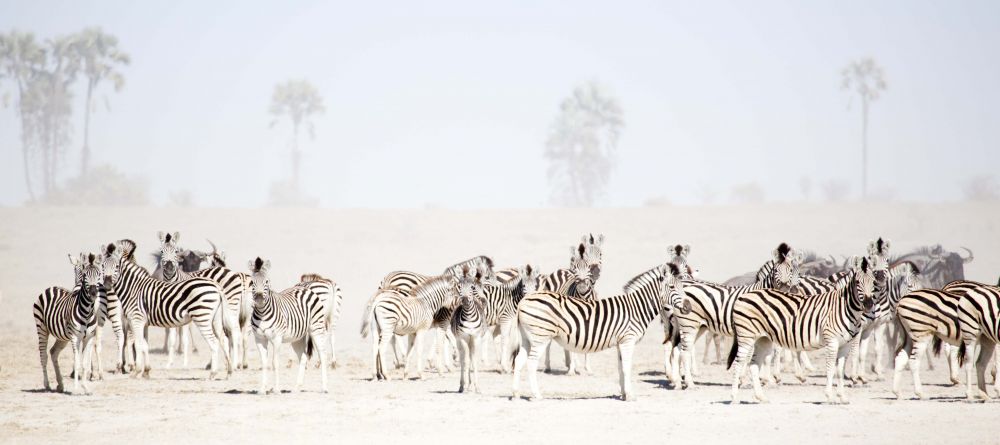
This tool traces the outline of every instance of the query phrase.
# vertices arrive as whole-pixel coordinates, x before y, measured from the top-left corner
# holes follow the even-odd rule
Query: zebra
[[[335,346],[335,332],[340,316],[343,298],[340,287],[337,283],[318,274],[310,273],[301,275],[299,285],[308,288],[325,299],[328,310],[326,331],[328,347],[329,362],[331,369],[337,369],[337,364]]]
[[[302,386],[306,365],[314,347],[318,347],[321,365],[322,392],[328,392],[327,364],[328,354],[327,347],[328,343],[327,330],[329,323],[330,307],[330,295],[322,296],[312,290],[313,286],[294,286],[278,293],[272,290],[269,277],[271,262],[258,257],[248,262],[251,273],[251,289],[253,297],[253,309],[251,323],[262,363],[260,388],[258,394],[267,394],[267,364],[269,358],[274,374],[274,382],[270,392],[280,394],[278,364],[279,346],[283,343],[290,343],[299,362],[299,371],[293,392],[298,392]]]
[[[563,295],[588,301],[597,300],[594,285],[600,274],[602,259],[601,248],[604,238],[602,234],[595,238],[592,234],[584,236],[582,241],[578,246],[571,249],[570,267],[566,269],[560,269],[550,274],[540,277],[538,290],[558,293]],[[567,367],[567,374],[581,374],[571,353],[568,349],[564,354]],[[549,348],[546,352],[545,361],[545,372],[551,372],[551,351],[552,343],[549,343]],[[584,354],[584,368],[587,373],[591,373],[589,355]]]
[[[83,370],[88,368],[91,357],[91,343],[94,338],[98,320],[98,302],[104,292],[103,275],[98,256],[92,253],[82,253],[76,257],[69,255],[69,259],[74,268],[74,287],[72,291],[59,287],[51,287],[43,290],[32,307],[38,339],[39,352],[45,390],[51,391],[47,367],[47,360],[50,355],[56,377],[58,393],[64,391],[63,377],[59,367],[58,356],[68,343],[73,345],[73,392],[79,394]],[[49,335],[55,338],[53,345],[47,353]],[[83,386],[84,392],[91,392],[84,381]]]
[[[160,263],[154,277],[158,271],[162,280],[166,282],[174,282],[194,277],[208,278],[216,282],[223,291],[225,298],[223,308],[223,332],[231,354],[231,360],[239,370],[247,368],[246,351],[245,343],[250,330],[250,315],[252,311],[252,303],[249,292],[251,278],[248,274],[217,266],[190,272],[184,272],[180,266],[180,255],[182,251],[176,244],[180,233],[166,234],[160,232],[161,245],[159,253]],[[187,366],[188,343],[190,342],[190,334],[184,335],[183,327],[174,329],[168,329],[169,344],[175,343],[177,333],[181,333],[184,353],[184,366]],[[168,353],[168,368],[172,362],[173,350]]]
[[[895,307],[897,325],[904,338],[897,350],[894,362],[893,391],[897,398],[902,399],[900,378],[908,362],[912,374],[915,394],[920,399],[925,398],[919,375],[919,364],[929,343],[933,342],[934,350],[939,352],[942,342],[962,348],[961,329],[957,311],[961,294],[951,289],[919,289],[908,293],[900,298]],[[951,380],[953,384],[958,384],[957,366],[951,369]]]
[[[413,289],[434,277],[430,275],[426,275],[408,271],[394,271],[386,275],[381,282],[378,290],[369,301],[369,305],[383,290],[393,290],[405,295],[411,295]],[[441,275],[453,275],[464,266],[475,268],[483,267],[492,270],[494,264],[491,258],[484,255],[480,255],[447,267]],[[444,334],[444,339],[454,350],[456,346],[447,324],[451,314],[450,309],[443,309],[435,315],[437,333]],[[403,361],[402,355],[406,349],[405,338],[401,336],[395,336],[390,339],[398,368]],[[435,354],[431,357],[438,356],[438,369],[445,368],[450,371],[450,364],[443,357],[446,353],[445,347],[440,349],[441,356],[437,354],[439,345],[435,344]]]
[[[957,311],[961,332],[961,343],[958,354],[960,364],[965,361],[966,356],[978,354],[975,365],[977,388],[973,390],[972,381],[973,366],[967,367],[967,397],[969,401],[982,400],[989,400],[990,396],[985,387],[985,373],[991,359],[996,358],[995,369],[1000,369],[1000,355],[996,354],[997,346],[1000,346],[1000,287],[966,280],[962,280],[947,284],[944,289],[950,289],[961,295]],[[1000,394],[1000,383],[994,374],[994,390]]]
[[[733,368],[732,404],[738,403],[738,391],[741,377],[749,361],[755,400],[766,403],[759,379],[759,367],[774,345],[793,350],[813,350],[823,348],[828,352],[826,398],[831,403],[834,399],[833,384],[835,368],[838,376],[837,401],[848,403],[843,388],[844,380],[843,371],[852,338],[860,331],[865,313],[871,313],[876,297],[874,272],[867,257],[851,259],[851,271],[842,279],[844,286],[830,292],[811,296],[801,296],[777,289],[761,289],[742,294],[732,306],[733,343],[727,363],[727,368]]]
[[[391,337],[395,335],[408,335],[410,347],[404,360],[404,378],[408,377],[408,366],[412,355],[417,354],[417,379],[422,378],[422,369],[421,348],[424,335],[434,324],[434,316],[441,308],[453,306],[456,299],[456,279],[454,275],[447,273],[441,276],[431,278],[411,290],[409,295],[396,290],[380,290],[367,306],[363,314],[361,334],[364,339],[374,326],[372,354],[373,362],[373,380],[388,380],[383,365],[382,357]]]
[[[679,384],[679,350],[674,351],[678,347],[679,341],[672,316],[668,315],[667,311],[662,311],[660,319],[664,332],[664,374],[673,386]],[[687,259],[690,252],[690,246],[678,244],[670,246],[669,250],[671,257],[667,263],[675,265],[680,272],[679,279],[684,280],[692,280],[697,271],[689,265]],[[664,268],[657,266],[638,275],[627,281],[623,288],[624,293],[633,292],[651,283],[656,283],[661,279]],[[708,348],[706,344],[706,358],[708,354]]]
[[[164,259],[162,254],[162,245],[170,245],[177,250],[176,260],[172,266],[178,268],[180,272],[189,273],[200,269],[205,258],[198,253],[188,250],[183,250],[176,246],[180,236],[179,232],[166,232],[160,231],[156,233],[161,245],[161,249],[152,254],[153,259],[156,266],[152,273],[154,278],[164,281],[174,281],[174,279],[164,279]],[[182,327],[165,329],[166,333],[163,338],[163,351],[172,349],[183,354],[183,366],[188,367],[188,359],[190,351],[197,352],[197,347],[192,341],[193,326],[189,324]],[[167,368],[172,367],[173,355],[168,353],[168,359]],[[184,276],[185,280],[190,276]]]
[[[150,370],[148,342],[144,334],[146,326],[169,327],[178,327],[193,321],[210,347],[212,360],[208,379],[214,379],[217,373],[217,359],[220,344],[217,336],[222,333],[223,313],[223,294],[218,284],[211,279],[197,277],[172,283],[167,283],[154,279],[146,269],[136,263],[134,258],[135,242],[122,239],[123,251],[119,260],[120,276],[114,288],[120,300],[136,349],[135,366],[131,376],[142,376],[148,378]],[[227,376],[233,372],[227,344],[222,341],[221,346],[227,362]]]
[[[536,370],[540,354],[553,339],[566,349],[581,352],[597,352],[614,346],[618,346],[621,398],[626,401],[635,399],[631,386],[632,355],[636,344],[642,337],[652,321],[665,309],[669,311],[679,308],[685,310],[690,308],[683,301],[678,268],[672,264],[666,264],[659,283],[647,286],[638,291],[590,301],[567,296],[553,292],[535,292],[524,297],[518,306],[517,329],[520,339],[514,343],[518,346],[514,355],[512,399],[519,399],[519,384],[520,370],[526,363],[529,382],[533,401],[542,399],[537,382]]]
[[[488,327],[485,310],[485,297],[482,292],[481,281],[484,275],[482,270],[476,270],[474,274],[467,267],[463,267],[456,286],[458,298],[458,307],[455,311],[450,322],[450,328],[457,341],[460,366],[460,383],[458,392],[463,393],[467,388],[476,393],[479,393],[478,374],[478,365],[475,359],[476,350],[481,339],[486,333]]]
[[[510,372],[511,363],[507,360],[510,356],[508,349],[511,330],[516,318],[517,305],[525,295],[536,291],[541,273],[538,268],[529,264],[512,270],[516,272],[507,276],[511,277],[505,280],[499,279],[500,274],[506,270],[497,272],[498,281],[494,284],[487,283],[483,285],[483,292],[485,296],[484,316],[486,320],[488,339],[496,340],[499,336],[500,341],[497,347],[498,362],[502,373]],[[483,352],[482,360],[486,360],[487,345],[491,342],[485,341],[480,345]]]
[[[674,322],[680,344],[681,389],[687,389],[692,383],[693,372],[691,368],[693,346],[698,338],[706,332],[732,337],[734,335],[732,321],[732,309],[739,296],[752,291],[771,288],[789,292],[795,289],[799,283],[798,265],[802,256],[783,241],[772,253],[770,273],[754,284],[734,287],[701,281],[683,281],[684,297],[692,303],[692,311],[685,313],[673,313]],[[768,365],[774,356],[768,355]],[[799,380],[804,380],[804,375],[798,374]],[[773,374],[768,374],[768,378],[774,378]]]
[[[112,243],[100,247],[99,261],[101,262],[101,269],[103,273],[103,285],[105,289],[105,300],[99,303],[98,326],[95,339],[93,343],[97,366],[98,380],[103,380],[102,349],[102,333],[105,323],[110,321],[112,330],[115,336],[117,345],[117,360],[115,372],[125,373],[124,355],[125,331],[123,327],[122,310],[119,298],[113,288],[119,277],[119,268],[118,259],[114,254],[117,248],[116,244]]]

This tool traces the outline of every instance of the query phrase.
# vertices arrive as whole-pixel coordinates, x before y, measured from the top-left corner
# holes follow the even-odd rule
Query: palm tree
[[[293,130],[291,150],[292,158],[292,175],[290,182],[294,191],[298,192],[298,186],[301,152],[298,144],[299,132],[302,125],[306,125],[311,139],[315,139],[315,127],[311,120],[313,115],[320,114],[325,111],[323,100],[315,86],[305,80],[290,80],[275,86],[269,111],[274,117],[271,123],[271,127],[277,124],[279,118],[286,116],[291,120]]]
[[[608,93],[596,82],[590,82],[574,89],[572,94],[561,102],[559,112],[551,126],[550,133],[545,147],[544,156],[549,162],[548,176],[553,188],[553,200],[558,204],[572,206],[591,206],[603,192],[608,182],[614,163],[614,155],[621,130],[624,125],[622,109],[617,99]]]
[[[855,92],[860,98],[862,105],[862,117],[863,121],[862,134],[862,154],[863,158],[862,185],[862,197],[867,197],[867,164],[868,154],[867,139],[868,115],[870,103],[878,99],[881,92],[886,90],[887,86],[882,68],[878,66],[875,60],[869,57],[852,62],[842,70],[842,89]]]
[[[115,92],[120,91],[124,85],[124,77],[116,68],[121,65],[128,65],[131,57],[118,48],[118,38],[113,35],[104,33],[100,27],[85,28],[76,37],[75,48],[82,62],[82,70],[87,80],[86,99],[84,113],[84,126],[83,145],[81,153],[81,176],[86,176],[89,166],[90,157],[89,134],[90,113],[93,106],[92,97],[94,91],[102,81],[106,80],[112,82]]]
[[[16,84],[17,96],[16,103],[17,111],[21,124],[21,139],[24,175],[30,201],[35,201],[35,196],[32,184],[29,157],[29,124],[23,102],[30,84],[45,61],[45,52],[35,39],[33,33],[14,30],[5,35],[0,33],[0,72]]]

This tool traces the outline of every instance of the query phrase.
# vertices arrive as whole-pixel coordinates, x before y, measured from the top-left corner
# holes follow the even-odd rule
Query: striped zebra
[[[908,363],[912,374],[915,394],[919,398],[925,398],[919,374],[919,364],[926,351],[927,346],[933,342],[935,351],[939,351],[942,342],[956,346],[961,344],[961,329],[957,311],[961,294],[952,290],[919,289],[902,296],[895,306],[896,322],[903,337],[903,342],[897,349],[894,362],[893,391],[898,398],[902,398],[900,378]],[[952,367],[951,380],[953,384],[959,383],[956,367]]]
[[[680,352],[678,348],[679,340],[672,315],[663,309],[660,319],[664,332],[664,374],[670,383],[675,386],[680,383],[679,374],[679,360]],[[670,260],[665,264],[674,264],[680,272],[678,278],[682,280],[692,280],[697,271],[689,265],[687,259],[690,252],[690,246],[678,244],[672,246],[667,250],[671,253]],[[664,270],[660,265],[638,275],[627,281],[623,288],[624,293],[633,292],[652,283],[657,283],[662,279]],[[708,354],[708,349],[706,345],[706,358]]]
[[[631,385],[632,356],[636,344],[642,337],[652,321],[665,309],[672,310],[683,305],[678,268],[670,263],[664,267],[663,278],[656,286],[648,286],[639,291],[591,301],[570,297],[554,292],[537,292],[527,295],[518,306],[517,329],[520,336],[519,346],[514,354],[514,364],[512,390],[512,399],[518,399],[520,370],[526,363],[529,382],[533,401],[542,398],[537,381],[536,369],[541,352],[554,340],[565,349],[578,352],[598,352],[614,346],[618,347],[621,395],[623,400],[635,400]]]
[[[33,306],[33,313],[37,334],[44,389],[51,390],[48,377],[47,360],[51,357],[56,379],[58,392],[64,392],[64,385],[58,358],[61,351],[70,343],[73,348],[73,392],[79,394],[83,370],[89,368],[91,357],[91,343],[95,337],[98,321],[98,302],[105,290],[101,264],[97,255],[90,253],[74,257],[69,254],[69,259],[74,268],[74,287],[72,291],[59,287],[51,287],[44,290],[38,297]],[[53,345],[47,353],[49,335],[55,339]],[[83,390],[89,393],[89,389],[84,381]]]
[[[594,288],[596,281],[600,274],[602,260],[601,247],[604,238],[601,234],[596,238],[591,235],[584,237],[582,242],[576,247],[571,249],[570,268],[560,269],[539,279],[538,291],[557,293],[568,297],[580,299],[584,301],[593,301],[597,299]],[[576,361],[569,350],[565,350],[564,355],[568,374],[580,374]],[[546,352],[545,359],[545,372],[551,372],[551,353],[552,343],[549,343],[549,348]],[[591,371],[589,355],[584,354],[584,368],[588,375]]]
[[[508,349],[510,344],[509,337],[516,319],[517,306],[524,296],[536,291],[541,273],[537,268],[529,264],[522,267],[513,269],[515,273],[510,275],[507,280],[499,280],[494,284],[487,283],[482,286],[485,297],[484,315],[487,327],[487,340],[480,344],[482,351],[482,361],[486,361],[487,346],[491,340],[495,342],[499,336],[499,343],[496,348],[497,352],[497,359],[502,373],[509,373],[512,365],[509,361],[510,353]],[[499,271],[496,276],[501,276]]]
[[[375,293],[369,301],[369,305],[382,290],[393,290],[405,295],[411,295],[413,289],[434,277],[434,276],[405,271],[394,271],[385,276],[379,286],[379,291]],[[436,336],[439,338],[444,337],[446,344],[452,346],[452,351],[457,347],[448,327],[451,314],[450,309],[443,309],[435,314],[435,333],[444,334]],[[480,255],[447,267],[441,275],[454,275],[456,271],[460,271],[463,266],[474,268],[484,267],[492,270],[494,264],[492,259],[484,255]],[[403,363],[404,359],[402,355],[410,345],[405,344],[406,339],[402,336],[393,336],[390,341],[393,347],[397,368]],[[439,358],[437,364],[439,371],[443,368],[449,371],[451,370],[449,361],[444,358],[448,349],[435,344],[433,357]]]
[[[250,275],[223,267],[211,267],[191,272],[182,271],[180,261],[181,250],[177,244],[179,233],[167,234],[160,232],[161,244],[159,254],[159,266],[153,277],[159,272],[161,280],[171,283],[195,277],[208,278],[219,284],[225,298],[223,308],[223,331],[232,360],[238,370],[247,368],[246,351],[245,343],[250,330],[250,315],[252,311],[252,301],[250,295]],[[190,334],[184,335],[184,327],[168,329],[168,369],[172,362],[173,350],[177,334],[181,334],[184,353],[184,366],[187,366],[188,343],[190,342]]]
[[[801,256],[786,243],[782,243],[772,253],[773,263],[769,273],[753,284],[741,286],[729,286],[701,281],[684,281],[683,286],[685,297],[692,303],[692,310],[687,313],[674,312],[673,317],[680,343],[681,388],[686,390],[693,382],[693,372],[691,366],[693,361],[692,352],[695,341],[707,332],[729,337],[733,336],[732,312],[734,304],[740,296],[752,291],[771,288],[786,291],[793,291],[799,284],[798,266]],[[768,365],[774,356],[768,355]],[[798,374],[799,380],[804,380],[804,375]],[[774,374],[768,373],[767,378],[773,378]]]
[[[105,290],[105,300],[99,303],[98,324],[95,341],[93,342],[95,359],[97,367],[98,380],[103,380],[102,349],[102,332],[106,323],[110,321],[111,327],[116,339],[117,349],[117,355],[116,372],[125,373],[124,354],[125,333],[120,300],[113,288],[120,276],[118,258],[115,254],[117,247],[114,243],[101,246],[99,258],[103,275],[103,282]]]
[[[985,373],[992,358],[996,358],[995,369],[1000,369],[1000,355],[995,354],[1000,341],[1000,287],[966,280],[946,284],[945,289],[950,289],[961,295],[957,311],[961,332],[961,343],[958,353],[960,363],[965,361],[966,356],[978,354],[975,361],[977,387],[974,391],[972,384],[973,366],[967,366],[967,400],[989,400],[990,396],[985,387]],[[1000,383],[994,373],[994,390],[1000,394]]]
[[[300,278],[299,286],[307,287],[325,300],[328,310],[326,331],[328,348],[329,361],[331,369],[336,369],[337,365],[335,346],[335,331],[340,317],[343,297],[340,288],[337,283],[318,274],[312,273],[307,274],[303,274]]]
[[[844,379],[843,370],[850,347],[850,341],[861,329],[865,312],[870,312],[874,306],[876,280],[867,257],[852,258],[850,273],[844,279],[844,286],[834,291],[812,296],[802,296],[776,289],[761,289],[742,294],[732,307],[733,344],[729,356],[727,367],[733,368],[732,403],[737,403],[740,380],[749,361],[750,377],[756,401],[766,402],[759,378],[760,368],[774,345],[795,351],[825,349],[828,355],[826,397],[829,402],[834,401],[833,383],[835,370],[838,377],[837,401],[848,403],[843,389]]]
[[[251,290],[253,298],[253,310],[251,322],[262,364],[259,394],[268,394],[267,362],[274,371],[274,382],[269,391],[280,395],[278,363],[280,344],[289,342],[300,365],[293,392],[298,392],[303,384],[305,369],[314,348],[319,348],[322,388],[322,392],[328,392],[327,364],[328,354],[328,342],[327,331],[330,313],[330,295],[322,296],[312,290],[318,282],[310,282],[309,286],[297,285],[279,292],[272,291],[269,277],[271,262],[258,257],[248,262],[251,273]]]
[[[122,305],[124,315],[128,322],[131,337],[135,343],[136,355],[132,376],[141,374],[148,378],[150,369],[148,341],[145,336],[146,326],[165,327],[179,327],[193,321],[210,347],[212,360],[208,379],[214,379],[217,373],[217,358],[220,347],[219,337],[222,333],[224,296],[218,284],[211,279],[197,277],[172,283],[167,283],[153,278],[147,270],[136,263],[134,257],[135,243],[130,240],[121,240],[125,247],[119,260],[120,276],[114,287]],[[233,371],[227,344],[222,341],[221,346],[227,363],[228,375]]]
[[[458,278],[456,286],[458,305],[450,322],[450,328],[457,342],[460,365],[460,383],[458,392],[463,393],[467,388],[473,392],[479,393],[478,375],[478,366],[475,353],[480,341],[485,335],[488,327],[485,310],[485,297],[482,292],[481,281],[484,275],[482,270],[471,271],[465,266]]]
[[[176,246],[180,236],[179,232],[168,232],[158,231],[157,235],[161,248],[152,254],[155,266],[152,274],[153,278],[163,281],[175,281],[164,279],[162,249],[163,244],[170,244],[178,250],[176,266],[180,271],[189,273],[200,269],[200,262],[197,255],[184,256],[185,252],[190,253],[190,251],[185,251]],[[193,325],[189,324],[182,327],[165,329],[166,333],[163,338],[162,350],[166,351],[171,350],[183,354],[183,367],[187,367],[189,355],[191,351],[197,352],[197,347],[191,340],[193,336]],[[173,355],[169,353],[167,368],[172,367]],[[190,277],[184,275],[184,279]]]
[[[423,364],[421,356],[421,348],[424,336],[433,326],[435,313],[445,307],[452,307],[456,300],[456,277],[449,273],[431,278],[411,290],[410,295],[394,290],[380,290],[367,306],[363,314],[361,333],[363,338],[367,337],[370,330],[374,329],[372,354],[373,362],[373,380],[389,380],[384,369],[382,358],[390,340],[394,335],[408,335],[410,347],[404,360],[404,378],[408,377],[408,366],[413,355],[416,355],[417,368],[416,372],[417,378],[422,378]]]
[[[860,333],[853,341],[851,356],[852,368],[853,372],[848,374],[848,378],[855,382],[865,383],[871,379],[865,374],[869,369],[874,372],[876,380],[881,380],[883,376],[884,351],[889,350],[888,328],[893,325],[896,314],[896,307],[902,296],[924,287],[920,282],[919,273],[914,263],[904,262],[889,268],[886,286],[876,286],[877,297],[872,319],[868,321]],[[867,364],[868,350],[872,345],[875,349],[875,359],[870,368]]]

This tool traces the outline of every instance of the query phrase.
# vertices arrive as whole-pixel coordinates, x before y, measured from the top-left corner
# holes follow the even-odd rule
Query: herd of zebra
[[[900,376],[909,367],[917,396],[923,398],[918,369],[929,345],[937,352],[945,348],[954,384],[967,355],[975,357],[976,385],[973,389],[973,366],[966,367],[967,398],[987,400],[986,373],[1000,341],[1000,287],[966,280],[961,265],[972,260],[934,247],[891,258],[889,240],[872,240],[864,253],[844,260],[822,259],[781,243],[756,273],[719,284],[697,278],[697,270],[688,263],[689,245],[670,245],[667,261],[628,280],[618,295],[599,298],[594,289],[602,271],[604,235],[587,234],[571,250],[569,266],[544,275],[535,264],[498,270],[489,256],[478,256],[447,267],[439,276],[397,270],[385,276],[362,313],[361,336],[372,335],[372,380],[388,380],[390,358],[406,377],[419,377],[431,362],[440,374],[459,362],[459,392],[479,392],[478,365],[494,359],[501,372],[512,373],[512,399],[520,398],[520,374],[526,367],[532,400],[541,398],[536,373],[543,352],[547,370],[551,369],[550,347],[553,342],[563,347],[569,375],[590,372],[588,354],[617,347],[622,400],[632,400],[632,358],[635,346],[658,316],[664,331],[664,372],[671,387],[688,389],[697,373],[694,357],[696,340],[707,337],[705,359],[714,343],[718,359],[723,338],[733,339],[726,366],[732,369],[732,400],[737,403],[739,386],[748,380],[757,401],[766,401],[762,385],[779,383],[787,360],[801,382],[812,367],[806,351],[826,351],[826,400],[845,404],[844,377],[857,383],[881,377],[884,351],[895,356],[892,389],[901,398]],[[168,368],[180,337],[186,364],[191,329],[197,328],[210,348],[209,380],[218,375],[220,351],[229,373],[246,367],[246,341],[251,331],[261,357],[260,393],[278,392],[278,347],[289,342],[299,363],[295,391],[301,387],[306,364],[317,355],[325,392],[327,388],[327,369],[336,366],[334,335],[343,298],[336,282],[316,274],[303,274],[299,283],[279,292],[270,288],[270,260],[250,259],[246,273],[228,269],[222,252],[203,253],[178,247],[179,233],[160,233],[156,270],[151,273],[135,261],[136,242],[124,240],[101,246],[99,252],[70,257],[76,280],[72,290],[51,286],[33,304],[45,389],[50,389],[46,360],[51,356],[59,392],[64,389],[57,356],[68,343],[73,345],[75,393],[88,378],[102,379],[100,331],[108,320],[117,339],[117,371],[149,377],[148,326],[167,328]],[[873,344],[877,358],[870,368],[865,360]],[[267,368],[274,370],[274,383],[268,387]],[[422,356],[430,339],[430,361]],[[489,358],[488,347],[495,347],[495,357]],[[48,349],[50,334],[56,342]]]

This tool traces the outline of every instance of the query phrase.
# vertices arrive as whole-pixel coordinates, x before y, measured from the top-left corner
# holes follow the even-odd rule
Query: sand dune
[[[1000,270],[1000,205],[849,204],[834,206],[790,204],[755,207],[680,207],[586,210],[406,210],[72,209],[30,208],[0,209],[0,339],[0,404],[0,441],[18,443],[123,440],[155,442],[251,440],[360,441],[389,438],[454,443],[467,436],[491,443],[531,440],[642,443],[665,440],[751,441],[800,440],[830,443],[854,438],[869,442],[998,441],[997,403],[964,404],[964,388],[948,387],[942,359],[935,371],[922,373],[930,401],[895,401],[885,381],[848,389],[851,405],[822,405],[824,378],[815,373],[806,383],[767,388],[772,404],[728,406],[730,374],[721,365],[703,365],[695,387],[686,391],[667,389],[659,366],[661,330],[655,323],[636,351],[637,403],[624,403],[612,398],[618,391],[614,351],[597,354],[593,376],[541,375],[541,386],[548,399],[538,403],[507,400],[511,379],[488,366],[481,379],[482,395],[456,394],[458,373],[416,381],[369,382],[368,347],[358,335],[362,307],[386,272],[402,268],[431,274],[456,261],[479,254],[490,254],[501,267],[530,262],[548,271],[566,264],[570,247],[584,232],[601,232],[607,236],[599,295],[613,295],[628,278],[664,260],[669,242],[692,245],[691,263],[708,279],[720,281],[758,267],[778,242],[838,255],[860,253],[869,239],[881,235],[892,239],[895,252],[938,241],[950,248],[969,246],[977,259],[966,267],[967,277],[994,283]],[[309,369],[304,393],[261,397],[252,393],[258,384],[257,356],[251,355],[251,370],[224,381],[204,382],[205,347],[189,369],[164,370],[165,355],[153,354],[154,371],[148,382],[108,373],[86,398],[38,392],[42,382],[30,305],[43,287],[72,284],[72,272],[65,254],[97,249],[99,243],[126,237],[137,241],[141,260],[156,247],[156,230],[181,231],[181,245],[207,250],[206,237],[225,249],[233,267],[241,269],[257,254],[272,260],[275,285],[290,284],[303,272],[316,272],[336,278],[346,294],[337,347],[343,366],[332,374],[331,394],[319,394],[319,372]],[[112,334],[105,334],[105,367],[111,368]],[[280,369],[286,390],[294,379],[294,370]],[[159,347],[161,331],[153,329],[152,346]],[[65,370],[72,361],[68,349],[62,356]],[[812,360],[821,366],[824,358],[815,352]]]

